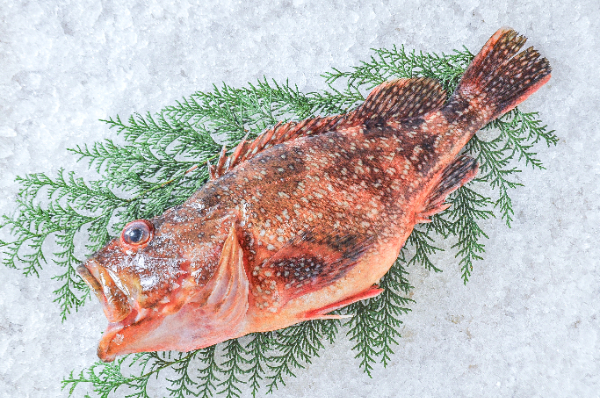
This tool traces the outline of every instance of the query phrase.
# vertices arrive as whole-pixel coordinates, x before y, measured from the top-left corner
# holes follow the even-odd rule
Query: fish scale
[[[150,220],[135,220],[124,227],[124,232],[77,269],[99,298],[110,323],[98,347],[99,358],[110,362],[118,355],[143,351],[170,350],[190,351],[251,333],[280,329],[305,320],[341,318],[329,313],[354,302],[376,296],[383,291],[376,285],[397,259],[400,249],[417,223],[431,222],[429,217],[449,207],[443,202],[449,194],[475,177],[479,166],[475,160],[459,153],[467,142],[485,124],[516,106],[550,79],[549,62],[532,48],[519,53],[526,39],[507,27],[496,32],[468,67],[449,100],[440,83],[430,78],[399,79],[382,83],[373,90],[362,105],[346,114],[278,124],[251,141],[245,139],[228,155],[225,147],[216,165],[208,165],[211,180],[184,203]]]

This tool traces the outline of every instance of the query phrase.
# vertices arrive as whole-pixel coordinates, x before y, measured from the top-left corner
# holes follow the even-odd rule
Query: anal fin
[[[446,209],[451,205],[443,203],[448,195],[473,179],[476,175],[478,171],[479,165],[475,159],[466,155],[459,157],[443,171],[439,183],[433,188],[426,201],[423,210],[417,215],[417,222],[423,223],[430,222],[429,217]]]
[[[358,301],[378,296],[380,294],[384,291],[384,290],[375,285],[364,291],[332,304],[313,310],[306,312],[304,315],[305,320],[330,319],[339,319],[348,318],[348,315],[343,315],[327,314],[331,312],[349,305]]]

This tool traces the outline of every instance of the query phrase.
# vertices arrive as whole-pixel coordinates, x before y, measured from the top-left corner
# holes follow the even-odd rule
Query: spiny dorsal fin
[[[216,166],[209,165],[210,179],[213,180],[220,177],[240,163],[253,157],[258,153],[272,146],[298,138],[305,136],[322,134],[332,130],[341,124],[346,122],[345,115],[338,115],[327,117],[318,117],[298,122],[279,123],[272,128],[262,133],[251,141],[247,141],[245,137],[234,149],[231,155],[227,156],[225,146],[223,149]]]
[[[375,88],[369,95],[364,103],[351,113],[347,115],[339,115],[327,117],[318,117],[298,122],[280,123],[256,137],[253,141],[247,141],[245,137],[236,147],[231,155],[227,156],[225,147],[221,154],[216,166],[209,165],[210,180],[217,179],[240,163],[253,157],[261,151],[278,144],[305,136],[322,134],[344,125],[349,126],[364,122],[373,117],[396,120],[421,116],[426,113],[441,107],[446,99],[446,94],[438,81],[428,78],[416,78],[412,79],[400,79],[383,83]]]
[[[417,117],[421,116],[431,111],[441,108],[447,98],[446,94],[441,85],[437,80],[429,78],[412,78],[410,79],[399,79],[383,83],[376,87],[369,95],[363,104],[356,109],[349,117],[353,120],[360,121],[366,121],[374,117],[389,120],[398,120]]]

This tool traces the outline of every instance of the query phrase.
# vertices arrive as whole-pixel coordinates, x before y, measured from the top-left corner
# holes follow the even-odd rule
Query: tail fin
[[[529,47],[524,52],[518,53],[527,39],[510,28],[502,28],[492,36],[473,60],[462,77],[457,88],[445,108],[447,117],[455,120],[471,110],[484,114],[484,124],[511,110],[542,86],[550,79],[551,68],[547,59],[542,57],[533,47]]]

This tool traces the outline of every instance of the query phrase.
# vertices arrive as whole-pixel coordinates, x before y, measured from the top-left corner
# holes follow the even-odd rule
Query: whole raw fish
[[[526,39],[509,28],[497,31],[471,63],[449,101],[439,82],[428,78],[400,79],[384,83],[373,90],[363,104],[348,114],[274,126],[251,142],[242,141],[228,157],[224,151],[216,167],[210,167],[211,180],[184,203],[150,220],[137,220],[128,224],[120,235],[77,269],[99,298],[110,323],[97,350],[102,361],[113,361],[116,355],[145,351],[169,350],[190,351],[250,333],[283,328],[305,320],[338,317],[327,313],[356,301],[375,296],[382,292],[375,283],[388,271],[416,223],[429,222],[428,217],[446,208],[445,196],[475,177],[479,165],[473,158],[458,155],[465,144],[485,124],[513,108],[550,79],[550,63],[532,48],[519,52]]]

